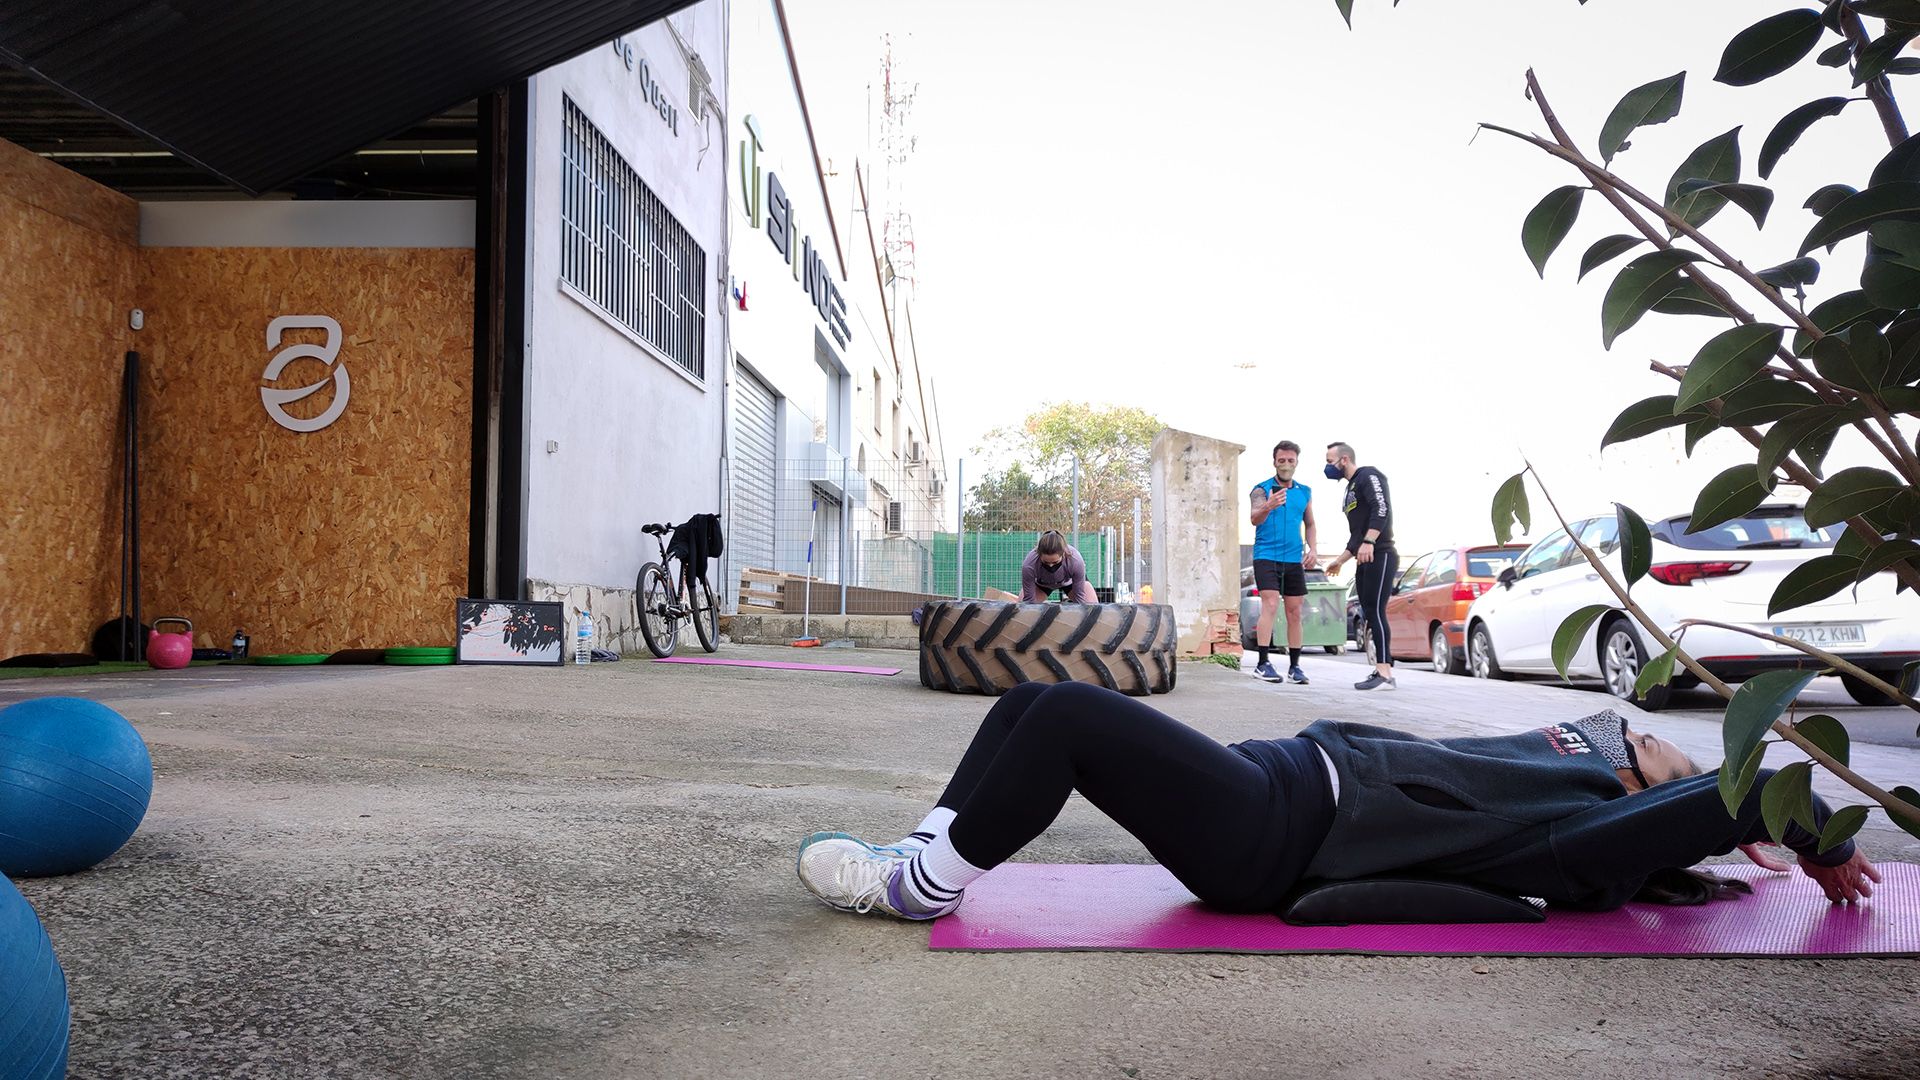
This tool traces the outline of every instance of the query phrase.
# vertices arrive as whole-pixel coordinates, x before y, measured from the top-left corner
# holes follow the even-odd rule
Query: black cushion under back
[[[1523,922],[1541,922],[1545,918],[1540,906],[1526,899],[1459,880],[1417,875],[1394,875],[1340,881],[1308,880],[1286,898],[1277,912],[1284,921],[1296,925],[1340,925]]]

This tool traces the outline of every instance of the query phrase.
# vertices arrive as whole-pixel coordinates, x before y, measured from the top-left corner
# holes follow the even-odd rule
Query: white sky
[[[1646,362],[1685,363],[1726,321],[1651,315],[1604,352],[1599,341],[1599,301],[1623,257],[1575,286],[1578,257],[1600,235],[1632,231],[1594,194],[1540,283],[1517,242],[1523,216],[1543,194],[1578,177],[1536,150],[1492,132],[1473,138],[1478,120],[1542,132],[1538,111],[1522,95],[1524,70],[1533,65],[1555,110],[1590,154],[1603,118],[1629,88],[1687,69],[1686,104],[1674,122],[1641,130],[1614,164],[1635,185],[1657,194],[1691,148],[1739,123],[1745,180],[1756,182],[1759,145],[1778,118],[1806,100],[1849,92],[1847,75],[1807,63],[1759,86],[1733,89],[1710,81],[1727,38],[1789,5],[1781,0],[1604,0],[1470,0],[1402,5],[1359,0],[1351,33],[1329,0],[1194,0],[1173,8],[1114,0],[786,0],[821,153],[841,162],[864,150],[868,85],[877,79],[882,32],[894,34],[897,78],[918,85],[911,193],[919,256],[916,337],[937,384],[949,456],[968,454],[985,432],[1054,399],[1141,404],[1173,426],[1245,444],[1243,489],[1269,474],[1268,451],[1282,437],[1304,445],[1328,551],[1345,538],[1334,520],[1339,486],[1317,475],[1321,446],[1343,438],[1391,478],[1402,553],[1490,540],[1489,503],[1496,485],[1531,457],[1570,516],[1604,511],[1619,498],[1651,518],[1688,510],[1699,486],[1750,448],[1720,432],[1685,459],[1678,432],[1598,453],[1600,435],[1626,404],[1675,387]],[[1799,204],[1828,181],[1859,185],[1888,146],[1869,104],[1860,101],[1805,135],[1767,182],[1779,194],[1763,235],[1738,208],[1725,208],[1707,232],[1756,268],[1791,259],[1813,218]],[[1810,302],[1857,287],[1860,239],[1830,259]],[[1842,435],[1829,467],[1873,460],[1851,432]],[[1535,536],[1551,518],[1536,495]]]

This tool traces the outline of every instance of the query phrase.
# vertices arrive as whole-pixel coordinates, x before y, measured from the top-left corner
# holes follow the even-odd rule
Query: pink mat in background
[[[1272,915],[1228,915],[1206,909],[1159,865],[1007,864],[997,868],[968,887],[958,912],[933,922],[929,944],[935,950],[1058,950],[1514,956],[1920,956],[1920,865],[1889,863],[1878,866],[1884,878],[1871,899],[1858,906],[1832,906],[1804,874],[1776,875],[1754,866],[1714,866],[1715,872],[1751,881],[1755,895],[1691,908],[1636,904],[1609,913],[1549,910],[1543,923],[1295,927]]]
[[[654,663],[667,663],[806,671],[829,672],[890,676],[898,674],[901,669],[895,668],[830,665],[730,659],[707,657],[669,657],[654,659]]]

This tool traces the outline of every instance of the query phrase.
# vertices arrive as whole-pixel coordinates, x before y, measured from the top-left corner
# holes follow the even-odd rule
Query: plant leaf
[[[1601,450],[1615,443],[1628,441],[1668,428],[1681,425],[1698,418],[1696,414],[1684,413],[1677,415],[1673,411],[1676,395],[1657,395],[1639,401],[1629,406],[1618,415],[1603,437]]]
[[[1578,650],[1588,630],[1599,617],[1612,609],[1608,605],[1595,604],[1583,607],[1570,614],[1559,626],[1554,635],[1551,648],[1552,659],[1556,669],[1563,679],[1567,678],[1567,667]]]
[[[1349,30],[1352,28],[1351,17],[1351,13],[1354,0],[1334,0],[1336,7],[1343,18]]]
[[[1868,322],[1877,327],[1884,327],[1895,317],[1895,311],[1880,308],[1873,304],[1863,291],[1855,290],[1836,295],[1814,307],[1808,314],[1808,319],[1826,335],[1844,332],[1857,322]],[[1807,356],[1815,338],[1803,331],[1797,331],[1793,343],[1793,352],[1799,356]]]
[[[1712,189],[1685,191],[1682,186],[1689,180],[1702,180],[1717,184],[1738,182],[1740,174],[1739,126],[1700,144],[1680,165],[1669,180],[1663,204],[1689,224],[1698,227],[1715,216],[1725,203],[1726,197]]]
[[[1671,285],[1650,309],[1655,313],[1686,316],[1729,317],[1730,313],[1723,308],[1693,279],[1674,278]]]
[[[1819,99],[1802,105],[1785,115],[1769,133],[1763,143],[1758,160],[1758,172],[1762,179],[1767,178],[1782,157],[1817,120],[1840,113],[1852,99],[1836,96]]]
[[[1757,459],[1757,477],[1771,477],[1773,473],[1790,455],[1806,446],[1824,432],[1836,431],[1854,417],[1852,410],[1840,405],[1815,404],[1804,407],[1776,421],[1763,438]]]
[[[1768,617],[1832,597],[1856,583],[1860,566],[1859,561],[1836,555],[1823,555],[1798,565],[1779,582],[1769,600]]]
[[[1564,186],[1551,192],[1542,199],[1525,218],[1522,231],[1523,248],[1541,279],[1548,259],[1572,228],[1577,218],[1585,188],[1577,186]]]
[[[1722,422],[1711,416],[1706,416],[1691,421],[1685,426],[1684,441],[1684,451],[1690,457],[1696,446],[1708,435],[1720,428]]]
[[[1740,683],[1728,704],[1723,719],[1723,745],[1725,762],[1744,762],[1759,744],[1771,725],[1819,673],[1812,670],[1775,670],[1760,673]]]
[[[1857,581],[1863,581],[1878,573],[1885,572],[1900,563],[1920,560],[1920,546],[1905,538],[1883,540],[1882,544],[1871,550],[1861,562]]]
[[[1737,465],[1723,471],[1710,480],[1699,492],[1685,531],[1693,534],[1745,515],[1761,505],[1771,492],[1772,483],[1762,484],[1754,468],[1746,465]]]
[[[1888,258],[1910,268],[1920,269],[1920,223],[1903,221],[1883,221],[1870,228],[1869,235],[1872,243],[1883,249]]]
[[[1493,531],[1499,543],[1507,544],[1513,536],[1512,525],[1517,519],[1523,535],[1530,530],[1530,514],[1524,482],[1526,476],[1523,471],[1511,477],[1497,489],[1492,505]]]
[[[1920,531],[1920,496],[1909,490],[1903,491],[1881,506],[1865,512],[1864,517],[1876,531],[1882,535]]]
[[[1602,306],[1602,327],[1603,345],[1609,349],[1618,336],[1637,322],[1664,294],[1680,268],[1701,258],[1697,253],[1675,250],[1660,250],[1639,256],[1628,263],[1610,285]]]
[[[1739,769],[1731,768],[1732,758],[1723,764],[1719,771],[1719,789],[1730,816],[1738,816],[1741,807],[1754,783],[1767,749],[1767,743],[1757,740]]]
[[[1719,82],[1735,86],[1751,85],[1789,69],[1812,51],[1822,37],[1821,12],[1810,9],[1797,9],[1768,17],[1740,32],[1726,46],[1714,79]]]
[[[1599,142],[1599,148],[1603,162],[1608,162],[1623,148],[1629,135],[1638,127],[1663,123],[1677,115],[1682,104],[1685,75],[1684,71],[1673,76],[1647,83],[1629,92],[1616,105],[1602,126]]]
[[[1635,511],[1621,503],[1616,503],[1617,530],[1619,535],[1624,573],[1628,590],[1648,573],[1651,562],[1651,542],[1650,531],[1644,520]]]
[[[1784,841],[1786,825],[1792,820],[1811,817],[1811,762],[1796,761],[1778,770],[1763,788],[1761,801],[1763,818],[1770,836],[1777,842]]]
[[[1774,193],[1768,188],[1754,184],[1688,180],[1679,185],[1681,198],[1697,193],[1710,192],[1732,202],[1748,213],[1759,227],[1764,227],[1766,217],[1774,199]]]
[[[1798,721],[1793,729],[1843,765],[1849,765],[1850,737],[1844,726],[1832,715],[1816,714]]]
[[[1640,244],[1647,242],[1644,238],[1619,234],[1605,237],[1594,243],[1586,250],[1581,259],[1578,279],[1583,279],[1588,272]]]
[[[1813,284],[1818,281],[1821,268],[1819,261],[1809,257],[1795,259],[1757,272],[1756,277],[1770,285],[1784,289]]]
[[[1857,805],[1849,805],[1834,811],[1820,835],[1817,854],[1823,854],[1852,838],[1860,829],[1868,818],[1868,807]]]
[[[1636,680],[1635,689],[1636,695],[1643,698],[1654,688],[1668,683],[1673,678],[1678,646],[1666,650],[1651,660],[1643,667]]]
[[[1877,222],[1887,220],[1920,220],[1920,182],[1902,180],[1872,187],[1846,198],[1821,218],[1803,240],[1796,254],[1804,256],[1817,247],[1828,246],[1865,231]]]
[[[1900,785],[1889,789],[1891,794],[1902,801],[1913,806],[1920,807],[1920,792],[1909,786]],[[1889,814],[1892,820],[1900,827],[1912,835],[1920,838],[1920,824],[1915,824]]]
[[[1815,60],[1819,65],[1834,68],[1846,66],[1852,55],[1852,41],[1843,41],[1822,51]]]
[[[1826,480],[1810,496],[1804,509],[1805,520],[1810,528],[1824,528],[1883,506],[1899,494],[1908,490],[1905,482],[1885,470],[1869,467],[1855,467],[1842,470]]]
[[[1746,324],[1724,331],[1708,341],[1689,364],[1677,395],[1675,411],[1690,411],[1751,381],[1770,361],[1784,338],[1786,328],[1769,324]]]
[[[1880,332],[1869,324],[1858,324],[1846,334],[1829,335],[1815,342],[1812,351],[1815,367],[1823,378],[1851,389],[1868,392],[1878,389],[1886,374],[1886,367],[1890,362],[1890,353]],[[1854,332],[1862,330],[1875,336],[1858,351],[1852,344]]]
[[[1800,410],[1820,403],[1817,395],[1805,386],[1784,380],[1770,378],[1753,382],[1727,394],[1723,399],[1720,414],[1720,424],[1731,427],[1753,426],[1779,420]]]
[[[1913,135],[1891,148],[1876,165],[1870,176],[1869,187],[1878,186],[1898,181],[1920,181],[1920,135]]]
[[[1920,380],[1920,314],[1908,311],[1897,318],[1885,329],[1893,352],[1890,383],[1897,386],[1905,387]]]
[[[1862,86],[1880,77],[1899,54],[1917,35],[1913,29],[1893,28],[1886,33],[1859,49],[1855,59],[1853,86]]]
[[[1879,307],[1900,310],[1920,306],[1920,269],[1912,265],[1908,258],[1870,241],[1863,266],[1860,280],[1863,294]],[[1884,221],[1881,226],[1895,224]]]
[[[1812,193],[1802,206],[1819,216],[1824,216],[1848,197],[1857,193],[1857,189],[1845,184],[1836,183],[1823,186]]]

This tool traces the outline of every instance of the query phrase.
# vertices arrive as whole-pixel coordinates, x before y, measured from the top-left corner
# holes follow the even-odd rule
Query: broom
[[[817,526],[818,499],[812,499],[808,550],[807,548],[807,575],[805,586],[803,604],[803,621],[802,636],[789,642],[792,647],[820,647],[822,642],[809,634],[810,615],[810,603],[813,580],[813,565],[814,545]]]

